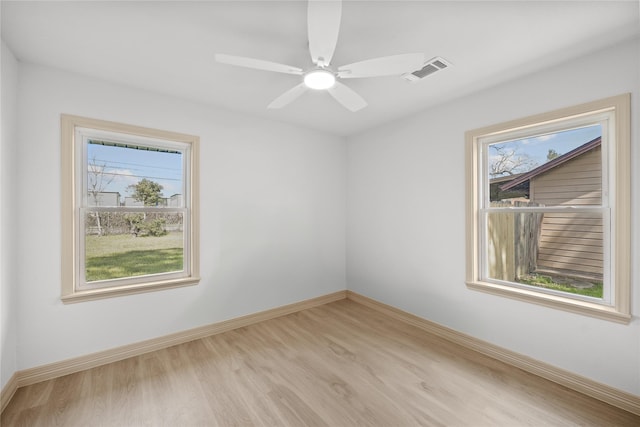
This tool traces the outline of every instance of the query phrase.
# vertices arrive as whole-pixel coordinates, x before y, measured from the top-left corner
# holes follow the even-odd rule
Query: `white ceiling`
[[[452,67],[412,84],[396,76],[344,81],[368,101],[369,107],[355,113],[348,112],[324,92],[309,92],[282,110],[267,110],[266,106],[283,92],[299,83],[300,77],[235,67],[214,62],[214,53],[223,53],[252,57],[308,68],[312,65],[307,48],[306,1],[203,1],[31,2],[2,0],[2,37],[19,60],[51,66],[263,117],[343,135],[355,133],[449,100],[602,48],[620,41],[640,35],[639,1],[446,1],[345,1],[338,44],[332,63],[337,66],[375,57],[422,51],[427,59],[439,55],[451,63]]]

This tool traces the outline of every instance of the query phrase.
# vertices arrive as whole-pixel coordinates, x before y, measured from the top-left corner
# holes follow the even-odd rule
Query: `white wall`
[[[7,382],[16,370],[17,323],[18,319],[17,306],[17,290],[15,286],[16,273],[15,264],[16,258],[13,246],[14,226],[16,218],[14,201],[17,194],[14,184],[15,163],[17,159],[15,142],[17,134],[16,129],[17,114],[18,64],[16,59],[2,40],[0,53],[1,71],[1,81],[0,85],[1,101],[0,113],[1,118],[0,153],[0,388],[4,387]]]
[[[256,119],[157,94],[150,93],[44,67],[21,64],[19,86],[17,190],[15,203],[20,207],[16,256],[19,281],[14,285],[19,291],[18,369],[24,369],[220,321],[345,289],[345,213],[346,147],[342,138],[264,120]],[[60,113],[66,113],[198,135],[201,139],[201,283],[197,286],[68,305],[60,303]]]
[[[348,144],[347,280],[349,289],[473,336],[640,396],[640,270],[639,266],[640,191],[639,180],[640,158],[638,120],[640,89],[639,42],[633,41],[528,77],[507,83],[350,138]],[[633,112],[632,135],[633,260],[632,283],[634,318],[630,325],[623,325],[469,290],[465,285],[465,200],[464,131],[632,91]]]

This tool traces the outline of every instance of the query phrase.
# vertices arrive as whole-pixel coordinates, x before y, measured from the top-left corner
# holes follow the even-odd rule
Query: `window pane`
[[[183,207],[183,153],[175,150],[169,150],[94,140],[90,140],[87,146],[87,206],[115,207],[122,206],[130,206]]]
[[[106,212],[88,211],[85,215],[85,273],[87,282],[182,271],[184,267],[184,255],[183,214],[178,212]]]
[[[602,155],[601,144],[602,128],[600,124],[591,126],[516,140],[490,144],[487,147],[487,181],[489,185],[489,201],[514,200],[532,202],[540,206],[585,205],[602,205]]]
[[[603,217],[601,213],[553,213],[523,212],[488,212],[487,217],[487,230],[486,273],[489,279],[512,282],[572,293],[602,298],[603,294]]]

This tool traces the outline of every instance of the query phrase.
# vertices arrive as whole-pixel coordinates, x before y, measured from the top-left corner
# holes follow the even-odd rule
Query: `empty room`
[[[140,1],[0,1],[1,34],[0,245],[0,425],[5,426],[354,426],[636,426],[640,425],[640,100],[640,3],[636,1],[375,1],[371,0]]]

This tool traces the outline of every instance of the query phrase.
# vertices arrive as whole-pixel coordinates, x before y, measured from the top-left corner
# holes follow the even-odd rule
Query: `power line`
[[[150,168],[161,169],[180,171],[183,169],[181,168],[173,168],[157,166],[150,166],[152,165],[134,163],[115,161],[111,160],[97,159],[92,159],[94,165],[96,161],[99,161],[109,163],[128,165],[138,166]],[[105,163],[105,167],[107,166]]]
[[[124,169],[113,166],[93,164],[91,163],[89,166],[89,172],[94,174],[105,173],[127,175],[125,172],[135,173],[136,172],[143,174],[148,171],[144,168],[140,168],[128,167]],[[178,171],[171,171],[166,171],[169,175],[177,176],[178,178],[182,176],[182,173]],[[110,169],[113,169],[114,172],[106,172]],[[165,171],[163,171],[157,171],[161,173]]]
[[[117,176],[121,176],[137,178],[157,179],[160,180],[180,181],[183,179],[162,177],[146,176],[142,175],[124,174],[120,173],[104,172],[92,172],[90,171],[89,173],[105,175]]]

